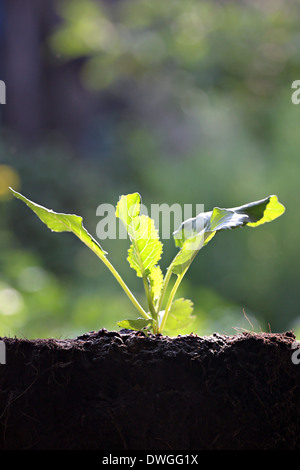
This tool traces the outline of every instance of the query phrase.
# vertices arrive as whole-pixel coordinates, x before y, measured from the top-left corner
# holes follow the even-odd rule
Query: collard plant
[[[193,312],[193,304],[190,300],[182,298],[175,299],[176,293],[182,280],[199,251],[210,242],[217,233],[223,230],[246,226],[255,227],[274,220],[284,213],[285,209],[275,194],[264,199],[237,207],[227,209],[215,207],[212,211],[202,213],[183,222],[173,234],[175,244],[179,250],[164,274],[159,265],[163,250],[163,246],[159,238],[153,219],[141,213],[141,196],[136,193],[121,196],[116,207],[116,217],[120,219],[126,228],[130,242],[127,260],[143,283],[146,296],[147,307],[143,308],[118,272],[108,259],[107,254],[96,240],[84,229],[82,217],[71,214],[57,213],[31,201],[21,194],[10,188],[14,196],[28,205],[48,228],[55,232],[71,232],[75,235],[96,254],[114,276],[140,315],[135,319],[129,319],[118,322],[118,327],[147,332],[151,331],[156,334],[166,331],[170,334],[177,334],[184,328],[188,327],[194,319]],[[171,283],[175,276],[175,282]]]

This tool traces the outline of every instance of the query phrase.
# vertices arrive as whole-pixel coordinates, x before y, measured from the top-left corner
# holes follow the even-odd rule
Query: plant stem
[[[135,297],[120,275],[119,274],[107,259],[106,257],[105,259],[105,263],[108,268],[114,276],[121,286],[133,304],[136,308],[142,315],[143,317],[147,319],[151,318],[145,311]]]
[[[149,310],[152,318],[155,320],[157,319],[157,315],[151,296],[149,288],[147,276],[145,275],[143,275],[143,279],[144,287],[148,303]]]
[[[110,271],[118,282],[128,297],[136,308],[145,319],[150,319],[151,317],[142,307],[137,300],[133,294],[120,275],[114,267],[109,261],[104,254],[99,251],[98,249],[94,249],[90,246],[89,246],[96,255],[100,258]]]
[[[159,332],[161,333],[165,326],[168,314],[172,304],[174,297],[179,286],[184,276],[197,254],[199,250],[198,248],[193,254],[188,264],[185,268],[181,273],[177,275],[177,279],[176,280],[169,296],[162,320],[159,326]],[[159,312],[162,304],[163,297],[165,294],[166,289],[171,277],[173,270],[173,264],[175,260],[178,255],[177,254],[169,267],[166,274],[159,304],[158,312]]]
[[[189,266],[187,266],[183,272],[179,275],[178,275],[173,287],[169,296],[161,323],[159,327],[159,332],[162,332],[165,326],[165,325],[167,318],[169,312],[175,295],[180,284]]]
[[[139,247],[135,238],[131,238],[131,241],[133,245],[139,261],[139,264],[142,277],[145,291],[147,299],[149,310],[150,316],[149,314],[148,318],[152,318],[154,322],[153,325],[153,331],[156,330],[155,324],[157,324],[157,314],[152,300],[151,295],[149,288],[147,275],[146,275],[140,253]]]
[[[164,280],[162,289],[158,303],[157,308],[157,312],[159,313],[161,309],[163,300],[170,280],[172,275],[172,262],[167,270]]]

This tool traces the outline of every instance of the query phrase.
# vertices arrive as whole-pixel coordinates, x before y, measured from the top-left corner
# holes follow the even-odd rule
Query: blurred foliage
[[[117,320],[130,316],[129,303],[100,262],[69,234],[51,234],[23,205],[9,199],[6,188],[11,185],[31,199],[59,211],[82,215],[87,229],[94,235],[97,223],[96,208],[101,202],[116,203],[120,195],[139,190],[147,207],[152,203],[204,204],[206,209],[235,206],[276,193],[287,209],[284,216],[269,226],[221,234],[197,256],[178,294],[194,300],[196,317],[194,333],[209,334],[216,331],[232,334],[238,329],[276,331],[295,328],[300,336],[299,295],[300,252],[298,247],[299,207],[300,150],[299,108],[291,103],[291,83],[300,77],[299,2],[278,0],[240,2],[128,0],[107,3],[89,0],[60,1],[58,9],[62,22],[44,47],[51,47],[53,63],[84,58],[81,77],[83,84],[94,91],[96,99],[105,99],[110,105],[106,115],[100,114],[85,126],[81,140],[85,158],[75,159],[71,151],[59,142],[47,143],[30,155],[30,166],[23,149],[3,142],[0,155],[1,247],[0,305],[1,333],[30,336],[67,336],[102,327],[115,329]],[[101,244],[117,268],[139,295],[141,286],[126,264],[126,241],[104,240]],[[164,244],[163,262],[166,268],[176,251],[172,240],[162,240]]]

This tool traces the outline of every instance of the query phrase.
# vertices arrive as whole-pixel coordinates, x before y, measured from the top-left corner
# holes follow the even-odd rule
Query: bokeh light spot
[[[4,284],[0,286],[0,313],[4,315],[13,315],[19,312],[22,308],[24,303],[22,295],[15,289],[7,285]]]
[[[4,164],[0,165],[0,199],[3,198],[7,198],[10,194],[9,187],[13,187],[14,189],[18,190],[20,186],[20,179],[18,174],[16,170],[10,166],[8,165]]]
[[[41,290],[46,284],[48,280],[48,274],[44,269],[37,266],[28,266],[22,270],[19,276],[19,284],[21,289],[28,292],[35,292]]]

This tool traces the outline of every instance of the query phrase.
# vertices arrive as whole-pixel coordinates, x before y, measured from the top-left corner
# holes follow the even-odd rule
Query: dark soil
[[[200,337],[193,335],[171,338],[160,336],[145,337],[141,334],[126,331],[114,332],[100,330],[70,340],[42,339],[33,340],[2,338],[6,344],[6,364],[0,365],[0,450],[45,449],[153,450],[270,449],[296,449],[300,447],[300,366],[292,362],[292,344],[295,339],[292,332],[278,334],[246,333],[229,336],[215,334],[209,337]]]

